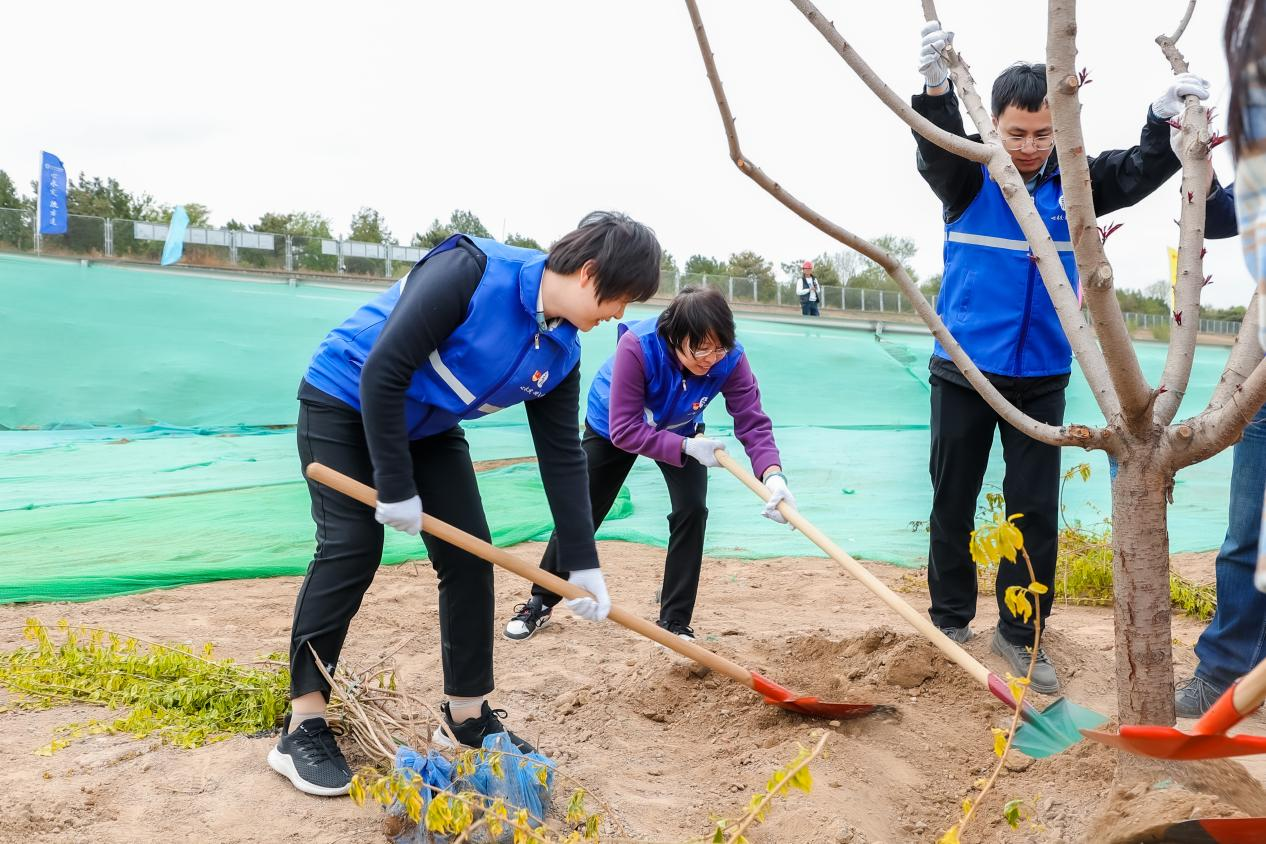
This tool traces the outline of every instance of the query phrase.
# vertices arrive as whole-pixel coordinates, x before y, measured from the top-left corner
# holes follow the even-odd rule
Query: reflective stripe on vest
[[[994,248],[1015,250],[1025,252],[1030,251],[1030,245],[1027,240],[1017,240],[992,236],[966,233],[959,231],[948,231],[946,240],[956,242],[985,246]],[[1059,252],[1073,252],[1073,246],[1071,241],[1052,241]]]

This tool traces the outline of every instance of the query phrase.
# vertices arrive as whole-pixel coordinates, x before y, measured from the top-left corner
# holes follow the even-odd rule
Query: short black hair
[[[591,259],[597,264],[595,283],[598,303],[616,299],[643,302],[658,292],[660,271],[661,248],[652,229],[618,212],[595,211],[586,215],[575,230],[565,235],[553,244],[549,251],[546,267],[565,276],[577,272]]]
[[[711,335],[722,348],[731,349],[735,344],[735,325],[732,311],[724,296],[715,289],[687,286],[680,291],[658,318],[657,329],[660,336],[675,350],[683,350],[688,342],[691,349],[698,349]]]
[[[995,79],[992,90],[992,116],[999,117],[1007,107],[1012,106],[1031,112],[1041,111],[1047,92],[1046,66],[1042,63],[1017,62],[1009,67]]]

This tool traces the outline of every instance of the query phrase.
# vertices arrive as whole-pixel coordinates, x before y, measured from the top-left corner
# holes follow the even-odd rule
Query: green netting
[[[374,291],[220,278],[0,256],[0,349],[10,363],[0,395],[0,455],[0,601],[78,600],[206,580],[303,572],[311,556],[313,533],[292,430],[297,383],[318,340]],[[890,333],[882,338],[829,323],[743,317],[738,330],[757,375],[803,513],[853,554],[909,566],[925,562],[927,540],[920,525],[929,510],[926,362],[932,346],[927,335]],[[726,473],[711,473],[707,553],[747,558],[820,553],[805,538],[757,517],[757,499]],[[1171,545],[1176,551],[1216,548],[1224,532],[1230,454],[1225,453],[1180,475],[1170,516]],[[535,465],[522,464],[480,473],[480,484],[495,542],[504,545],[548,535],[550,518]],[[640,459],[631,474],[621,503],[598,536],[665,546],[669,500],[655,465]],[[514,408],[467,427],[473,457],[479,461],[532,455],[523,408]],[[1102,455],[1065,450],[1065,465],[1089,461],[1096,471],[1090,483],[1069,487],[1069,516],[1093,521],[1109,511],[1106,459]],[[1197,412],[1218,379],[1227,349],[1201,347],[1183,412]],[[590,376],[614,346],[614,325],[586,334],[582,372]],[[1096,422],[1100,415],[1079,376],[1069,395],[1068,421]],[[424,555],[421,543],[389,531],[387,563]],[[1138,346],[1145,373],[1155,379],[1163,364],[1165,346],[1147,343]],[[729,420],[719,402],[708,410],[709,431],[729,435]],[[1000,448],[985,483],[1001,484]]]

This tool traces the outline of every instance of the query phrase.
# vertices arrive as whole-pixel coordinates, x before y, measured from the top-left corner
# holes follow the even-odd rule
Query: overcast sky
[[[60,155],[71,172],[113,177],[166,203],[201,202],[211,207],[213,223],[256,220],[263,211],[307,210],[328,215],[340,233],[361,204],[377,208],[401,241],[457,207],[473,209],[495,235],[518,231],[548,243],[593,208],[621,209],[652,226],[680,263],[693,252],[719,257],[750,248],[776,263],[841,248],[776,203],[732,166],[684,4],[675,0],[466,0],[462,2],[252,3],[225,1],[209,4],[62,2],[6,4],[4,125],[0,135],[0,166],[26,187],[42,148]],[[826,216],[866,237],[890,232],[914,238],[920,250],[914,265],[923,276],[941,271],[939,205],[914,169],[909,131],[868,92],[798,12],[784,0],[701,0],[701,7],[747,156]],[[1091,151],[1135,144],[1149,104],[1166,86],[1171,72],[1152,38],[1177,23],[1186,1],[1110,2],[1081,3],[1080,65],[1090,67],[1093,83],[1083,91],[1085,135]],[[1045,3],[940,1],[938,11],[986,92],[997,72],[1016,59],[1043,59]],[[892,87],[905,95],[918,91],[919,1],[819,0],[821,9]],[[1111,218],[1125,225],[1107,245],[1121,287],[1141,287],[1168,275],[1166,246],[1177,242],[1178,177],[1148,200]],[[1213,81],[1213,101],[1224,114],[1228,79],[1218,40],[1226,2],[1203,0],[1181,44],[1194,70]],[[1205,269],[1216,277],[1204,300],[1213,305],[1245,304],[1251,291],[1237,240],[1210,243]],[[1214,155],[1218,174],[1229,182],[1231,165],[1225,146]]]

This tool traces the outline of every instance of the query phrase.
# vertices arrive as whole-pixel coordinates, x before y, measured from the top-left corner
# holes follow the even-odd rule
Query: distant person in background
[[[802,316],[820,316],[821,287],[813,273],[814,266],[812,261],[807,260],[802,263],[802,276],[798,279],[796,293],[800,300],[802,309]]]
[[[1266,407],[1247,424],[1240,442],[1234,446],[1227,531],[1215,563],[1217,607],[1213,618],[1194,648],[1199,662],[1193,676],[1178,685],[1175,694],[1176,716],[1192,718],[1202,716],[1234,681],[1255,667],[1266,655],[1266,595],[1254,587],[1254,570],[1261,550],[1262,504],[1266,488]],[[1209,238],[1235,235],[1237,222],[1248,270],[1259,286],[1259,307],[1265,300],[1260,294],[1266,279],[1266,3],[1262,0],[1234,0],[1228,12],[1224,37],[1232,89],[1228,125],[1237,167],[1234,186],[1211,193],[1207,206],[1206,234]]]

